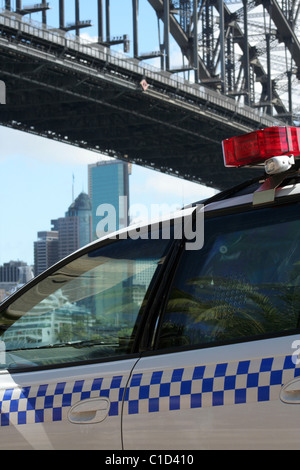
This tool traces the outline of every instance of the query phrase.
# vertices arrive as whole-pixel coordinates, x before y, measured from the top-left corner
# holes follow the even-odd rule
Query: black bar
[[[47,23],[47,17],[46,10],[45,8],[42,12],[42,22],[45,26]],[[47,4],[47,0],[42,0],[42,3],[45,7]]]
[[[139,4],[139,0],[133,0],[133,27],[134,47],[134,57],[137,58],[138,56],[138,18]]]
[[[106,0],[106,40],[108,44],[110,41],[110,0]]]
[[[103,0],[98,0],[98,40],[101,44],[103,41]]]
[[[222,93],[226,94],[227,88],[226,84],[225,57],[225,37],[224,16],[224,0],[219,0],[219,4],[220,26],[220,53],[221,75],[221,79]]]
[[[293,124],[293,116],[292,118],[293,110],[292,92],[292,71],[287,71],[288,81],[288,88],[289,106],[289,112],[291,116],[291,118],[290,123]]]
[[[245,87],[245,103],[246,105],[250,105],[250,65],[249,61],[248,30],[248,21],[247,0],[243,0],[244,10],[244,65]]]
[[[199,83],[199,65],[198,44],[198,2],[197,0],[193,0],[193,13],[194,33],[194,67],[195,79],[195,83]]]
[[[59,0],[59,26],[62,30],[65,26],[65,13],[64,4],[64,0]]]
[[[268,73],[267,82],[267,92],[268,100],[269,104],[267,108],[268,115],[272,115],[272,88],[271,67],[271,60],[270,41],[271,37],[270,33],[267,33],[266,36],[267,56],[267,75]]]
[[[20,13],[22,8],[21,1],[22,0],[16,0],[16,13]]]
[[[165,61],[165,70],[169,71],[170,67],[170,46],[169,42],[170,28],[170,5],[169,0],[165,0],[164,3],[164,41]]]
[[[76,36],[79,36],[80,34],[80,28],[78,26],[80,22],[80,9],[79,0],[75,0],[75,16],[76,32]]]

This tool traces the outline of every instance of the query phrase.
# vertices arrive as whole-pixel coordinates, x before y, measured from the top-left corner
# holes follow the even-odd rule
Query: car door
[[[121,418],[124,395],[131,372],[139,357],[135,347],[141,319],[156,276],[163,267],[170,240],[134,239],[123,234],[123,240],[109,240],[94,244],[73,255],[32,282],[0,307],[0,449],[122,449]]]
[[[299,325],[300,301],[300,232],[299,203],[279,205],[254,209],[250,206],[225,210],[216,216],[208,211],[205,223],[205,243],[203,249],[196,252],[182,248],[180,260],[174,275],[170,280],[165,301],[159,311],[152,312],[152,332],[148,344],[148,349],[134,368],[125,399],[123,425],[124,449],[161,449],[299,449],[300,413]]]

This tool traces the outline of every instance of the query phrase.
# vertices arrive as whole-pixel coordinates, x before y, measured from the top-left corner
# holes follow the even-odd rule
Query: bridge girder
[[[300,2],[296,0],[283,0],[279,3],[275,0],[176,0],[169,0],[170,5],[178,7],[176,11],[170,7],[169,32],[174,38],[188,62],[188,67],[197,71],[196,80],[214,89],[240,100],[242,96],[245,103],[250,106],[265,108],[270,115],[276,114],[282,117],[288,116],[291,123],[293,119],[293,105],[291,101],[292,91],[289,73],[299,76],[300,64],[300,46],[297,36],[296,29],[300,8]],[[285,81],[289,90],[289,98],[282,99],[280,91],[284,86],[277,87],[276,77],[274,78],[272,58],[272,47],[270,39],[271,22],[277,29],[276,42],[283,42],[291,58],[292,65],[286,70]],[[257,26],[264,28],[264,34],[260,36],[260,42],[256,46],[253,41],[253,28],[248,20],[248,16],[251,10],[260,6],[264,9],[259,13],[262,19],[267,11],[267,17],[264,22],[258,22]],[[166,3],[162,0],[147,0],[164,23],[166,19],[164,12]],[[164,52],[167,57],[170,53],[166,46],[169,42],[166,37],[169,31],[165,30],[164,45]],[[181,19],[186,14],[191,15],[187,25]],[[228,7],[232,5],[240,5],[239,9],[233,10]],[[261,40],[262,36],[266,47],[261,48]],[[196,47],[195,34],[199,35]],[[237,45],[239,58],[235,57],[237,53]],[[282,57],[283,63],[286,57]],[[264,48],[265,54],[261,53]],[[194,47],[198,49],[197,54]]]
[[[7,94],[7,105],[1,109],[1,124],[96,151],[211,186],[223,189],[256,174],[256,170],[224,170],[220,143],[222,139],[261,127],[285,123],[275,118],[260,117],[255,107],[253,84],[256,79],[261,86],[261,104],[263,111],[268,106],[280,116],[289,117],[289,113],[268,74],[255,53],[246,32],[245,15],[249,14],[246,6],[256,7],[261,2],[245,0],[242,8],[233,13],[223,1],[182,0],[168,4],[169,8],[160,0],[148,0],[162,22],[169,22],[164,34],[173,36],[192,67],[197,63],[198,82],[192,85],[181,78],[175,79],[171,69],[155,73],[143,65],[142,59],[122,59],[110,52],[108,40],[96,45],[81,46],[79,38],[70,41],[63,31],[50,32],[47,28],[28,33],[21,17],[11,12],[0,13],[0,79],[9,83]],[[214,25],[214,17],[223,23],[224,43],[217,34],[209,50],[210,58],[201,53],[203,29],[195,29],[195,24],[204,21],[205,26]],[[240,78],[233,75],[230,85],[230,68],[217,69],[222,61],[221,50],[225,54],[232,47],[239,47],[241,54],[239,61]],[[288,26],[294,31],[297,16],[295,11]],[[144,92],[140,84],[144,77],[150,88]],[[191,16],[188,21],[183,21],[180,15],[183,11]],[[240,96],[249,98],[249,107],[240,100]],[[245,76],[244,68],[248,59],[249,77]],[[51,34],[58,34],[54,42],[49,38]],[[228,62],[224,65],[238,66],[236,62]],[[98,4],[101,14],[103,6],[100,0]],[[133,0],[133,6],[137,8],[138,0]],[[222,90],[222,82],[228,84]]]

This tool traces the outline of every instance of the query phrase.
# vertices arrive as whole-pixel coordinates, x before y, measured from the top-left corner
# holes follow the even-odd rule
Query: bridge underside
[[[27,36],[3,24],[0,33],[0,52],[1,58],[0,79],[7,83],[7,104],[1,107],[0,124],[95,151],[220,189],[224,189],[260,173],[255,170],[224,169],[221,145],[223,139],[258,128],[275,124],[275,119],[263,120],[251,111],[247,112],[239,109],[231,99],[199,92],[199,87],[191,88],[169,79],[170,75],[160,75],[139,67],[132,59],[132,68],[129,60],[122,68],[120,60],[101,49],[102,58],[83,51],[78,47],[76,53],[68,48],[55,46],[40,38],[36,39],[33,35]],[[144,77],[150,87],[145,91],[140,84]]]
[[[110,84],[74,83],[74,87],[65,83],[71,92],[63,91],[65,76],[58,77],[59,73],[48,68],[36,73],[35,80],[30,80],[26,74],[27,64],[22,60],[22,66],[18,65],[14,78],[10,75],[9,86],[13,91],[8,93],[8,103],[0,118],[1,124],[59,140],[145,166],[219,189],[223,189],[255,175],[258,171],[224,169],[221,141],[235,134],[226,122],[214,123],[201,114],[197,116],[172,104],[159,102],[137,90],[125,93],[118,87]],[[42,72],[47,78],[48,88],[40,84]],[[58,78],[62,81],[61,86],[57,87]]]
[[[223,189],[255,175],[258,171],[225,169],[223,163],[221,141],[239,132],[237,128],[233,128],[230,121],[223,116],[218,121],[208,118],[209,109],[196,113],[166,96],[166,100],[159,100],[151,93],[145,93],[133,83],[132,90],[127,90],[115,83],[78,76],[67,76],[58,66],[50,66],[23,56],[21,58],[8,53],[2,63],[0,77],[8,83],[7,105],[1,107],[0,124],[24,131],[34,133],[109,155],[219,189]]]

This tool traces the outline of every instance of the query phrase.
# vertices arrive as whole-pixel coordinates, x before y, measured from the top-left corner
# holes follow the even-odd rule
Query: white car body
[[[15,366],[0,369],[0,449],[112,449],[117,450],[160,449],[164,450],[207,449],[300,449],[300,370],[297,359],[297,342],[300,338],[298,331],[287,333],[248,339],[215,344],[183,346],[167,349],[143,348],[127,355],[108,357],[96,360],[81,360],[77,362],[51,364],[23,362],[19,364],[15,358],[17,351],[10,353]],[[212,202],[204,207],[207,217],[226,214],[228,210],[237,213],[246,209],[249,213],[258,209],[252,207],[253,193]],[[292,205],[300,202],[300,184],[291,184],[276,191],[276,202],[268,205],[276,208],[280,200]],[[31,283],[0,306],[0,316],[6,312],[10,305],[33,290],[36,296],[40,283],[55,271],[50,272]],[[107,244],[107,239],[103,239],[69,257],[73,261],[89,252]],[[185,211],[185,217],[191,217],[196,208],[190,208]],[[58,270],[70,262],[68,258],[59,264]],[[54,354],[58,354],[65,348],[61,347]],[[139,289],[137,282],[134,290]]]

